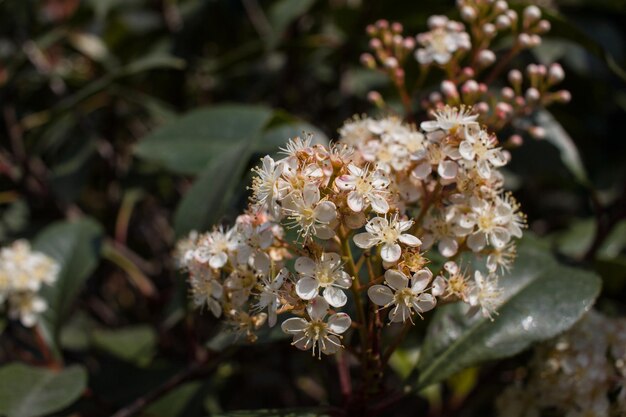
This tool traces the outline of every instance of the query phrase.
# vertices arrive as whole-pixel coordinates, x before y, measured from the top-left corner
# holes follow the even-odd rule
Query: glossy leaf
[[[174,226],[177,236],[182,236],[193,230],[203,231],[208,229],[220,219],[228,205],[234,189],[240,182],[243,172],[247,166],[248,158],[244,157],[248,145],[242,144],[226,151],[217,159],[212,160],[205,169],[198,177],[193,185],[186,193],[176,210],[174,217]]]
[[[470,319],[465,316],[465,305],[458,303],[443,306],[437,309],[429,328],[417,369],[419,374],[415,382],[417,387],[421,388],[440,381],[470,366],[489,360],[501,359],[517,354],[534,342],[546,340],[568,329],[591,307],[600,290],[600,280],[595,274],[579,269],[561,266],[542,248],[523,244],[511,273],[500,281],[503,288],[503,301],[493,322],[479,315]]]
[[[555,146],[559,150],[562,162],[574,176],[578,182],[585,185],[589,184],[588,176],[576,145],[571,137],[554,117],[552,114],[545,110],[540,110],[537,115],[537,124],[545,129],[545,139]]]
[[[135,151],[139,157],[160,163],[170,170],[182,173],[191,174],[202,172],[210,161],[221,159],[223,154],[235,148],[239,148],[239,152],[248,150],[247,145],[251,141],[259,138],[265,125],[269,121],[272,114],[271,110],[263,107],[236,105],[225,105],[196,110],[176,119],[149,135],[140,142]]]
[[[81,395],[87,386],[87,374],[83,367],[73,366],[60,371],[38,368],[19,363],[13,363],[0,368],[0,415],[8,417],[37,417],[61,410],[75,402]]]
[[[91,334],[92,344],[96,347],[120,359],[142,366],[148,364],[151,360],[156,349],[156,341],[157,337],[153,327],[141,325],[117,329],[97,329]]]
[[[48,342],[52,343],[58,335],[61,326],[71,310],[73,305],[73,301],[80,291],[85,281],[98,265],[103,231],[100,225],[91,219],[86,218],[73,222],[65,221],[52,224],[41,232],[36,238],[33,245],[34,249],[46,253],[57,261],[61,267],[58,279],[53,286],[42,286],[42,293],[48,304],[48,309],[42,317],[41,325]]]

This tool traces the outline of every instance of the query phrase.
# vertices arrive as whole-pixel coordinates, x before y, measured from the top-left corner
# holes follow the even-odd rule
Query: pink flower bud
[[[464,95],[477,93],[479,89],[478,83],[474,80],[473,79],[467,81],[462,85],[461,90]]]
[[[513,23],[517,22],[518,18],[518,14],[514,10],[510,9],[505,12],[506,16],[509,17],[509,18],[513,25]]]
[[[373,39],[371,39],[369,43],[370,48],[374,50],[377,50],[382,48],[382,44],[380,40],[381,39],[375,38]]]
[[[483,114],[487,114],[489,111],[489,105],[485,102],[478,102],[474,107],[474,108],[478,113]]]
[[[533,126],[528,129],[529,134],[536,139],[541,139],[545,138],[546,133],[544,128],[539,126]]]
[[[491,37],[495,36],[497,32],[496,27],[494,24],[490,23],[486,23],[482,26],[482,30],[485,35],[489,37]]]
[[[534,5],[530,5],[525,8],[523,12],[524,24],[527,27],[538,21],[541,17],[542,14],[540,9],[536,6]]]
[[[508,72],[508,79],[510,83],[514,86],[517,86],[521,84],[523,77],[522,78],[522,74],[518,69],[514,69]]]
[[[561,90],[556,92],[555,97],[556,101],[557,101],[561,103],[567,103],[571,101],[571,93],[567,90]]]
[[[371,54],[367,53],[363,53],[360,57],[360,61],[364,67],[371,69],[375,69],[376,67],[376,61],[374,57]]]
[[[540,36],[536,34],[531,34],[529,38],[530,40],[530,47],[535,47],[541,44],[542,40],[541,36]]]
[[[449,98],[457,98],[459,95],[458,91],[455,85],[452,81],[446,80],[444,80],[441,84],[441,90],[444,95],[445,96]]]
[[[487,85],[483,83],[479,83],[479,91],[481,94],[485,94],[488,90],[488,89]]]
[[[531,47],[531,42],[530,37],[531,36],[526,33],[520,33],[517,38],[517,41],[519,45],[523,48],[527,48]]]
[[[434,104],[440,103],[443,99],[441,93],[435,91],[435,92],[430,93],[429,97],[429,101]]]
[[[483,49],[485,50],[480,51],[477,57],[477,61],[479,66],[482,68],[484,68],[491,65],[495,62],[496,58],[494,52],[488,49]]]
[[[510,101],[514,99],[515,95],[515,93],[513,89],[509,87],[503,87],[501,91],[503,98]]]
[[[393,22],[391,26],[391,30],[395,33],[398,34],[402,32],[403,31],[403,27],[401,23],[397,22]]]
[[[495,2],[494,7],[494,11],[497,13],[502,13],[506,11],[509,7],[507,2],[503,0],[499,0]]]
[[[469,67],[464,67],[462,70],[462,74],[464,78],[472,78],[475,76],[475,72],[473,68]]]
[[[383,107],[384,105],[384,101],[381,94],[379,92],[375,91],[370,91],[367,95],[367,100],[372,103],[379,107]]]
[[[551,25],[549,21],[545,20],[541,20],[537,25],[537,29],[536,29],[539,34],[544,34],[550,31],[551,27]]]
[[[433,15],[429,17],[427,22],[428,26],[432,29],[440,27],[444,27],[448,22],[449,19],[445,16],[441,15]]]
[[[370,36],[375,36],[377,33],[377,29],[374,25],[370,24],[366,26],[366,33]]]
[[[523,145],[523,139],[521,135],[515,134],[516,135],[512,135],[508,140],[508,142],[511,146],[516,147]]]
[[[388,21],[384,19],[381,19],[376,22],[377,29],[378,28],[382,30],[387,29],[389,28],[389,23]]]
[[[475,20],[477,16],[477,12],[476,11],[473,7],[469,6],[463,6],[460,11],[461,16],[463,20],[467,22],[471,22]]]
[[[507,103],[503,102],[499,102],[496,104],[495,111],[496,117],[503,120],[507,118],[513,111],[513,109],[511,105]]]
[[[496,18],[496,26],[498,30],[503,30],[508,29],[511,25],[511,21],[509,17],[505,15],[501,15]]]
[[[416,44],[415,40],[411,37],[408,37],[403,40],[403,46],[406,50],[410,51],[414,49]]]
[[[527,91],[526,89],[525,97],[528,102],[536,102],[540,99],[541,95],[539,91],[535,88],[530,87]]]

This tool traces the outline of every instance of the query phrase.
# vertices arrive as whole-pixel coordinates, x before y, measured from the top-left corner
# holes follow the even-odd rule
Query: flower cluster
[[[0,308],[5,307],[11,319],[20,320],[24,326],[33,327],[37,321],[37,317],[47,309],[47,303],[38,293],[43,285],[52,285],[57,279],[59,271],[59,266],[53,259],[42,253],[33,251],[26,240],[17,240],[10,246],[0,249]]]
[[[436,115],[436,120],[423,123],[420,130],[395,118],[350,120],[340,130],[340,140],[332,146],[313,145],[311,137],[292,139],[282,151],[284,157],[278,160],[266,155],[254,172],[251,202],[247,213],[239,217],[232,228],[191,235],[179,243],[178,258],[180,265],[188,271],[194,301],[197,306],[206,306],[217,316],[223,315],[229,323],[252,339],[257,328],[266,322],[273,327],[279,314],[288,313],[294,316],[282,322],[283,331],[292,336],[295,347],[325,354],[332,354],[341,346],[342,334],[351,327],[353,306],[361,328],[365,328],[365,292],[375,309],[388,309],[389,323],[410,322],[436,306],[438,297],[464,301],[474,310],[490,317],[497,306],[498,291],[496,274],[499,267],[507,267],[515,253],[512,238],[521,236],[523,219],[512,197],[501,193],[502,178],[497,169],[507,162],[495,139],[482,128],[467,108],[448,108]],[[463,251],[486,258],[487,272],[466,271],[451,261],[440,271],[430,270],[424,251],[436,246],[444,256],[451,257]]]
[[[537,348],[529,366],[526,377],[518,380],[504,391],[497,401],[499,415],[509,417],[527,417],[540,415],[548,410],[554,410],[568,417],[582,417],[586,416],[603,417],[622,415],[626,412],[626,319],[610,319],[595,311],[591,311],[569,331],[553,340]]]

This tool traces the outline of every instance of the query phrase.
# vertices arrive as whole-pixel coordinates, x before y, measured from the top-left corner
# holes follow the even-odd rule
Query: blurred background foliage
[[[367,48],[366,25],[381,18],[402,22],[406,34],[424,31],[428,15],[455,13],[452,1],[325,0],[0,0],[0,239],[3,244],[24,236],[62,263],[61,287],[47,297],[52,307],[37,338],[15,323],[1,322],[0,363],[17,361],[65,368],[60,374],[13,364],[0,368],[0,413],[10,416],[63,415],[103,416],[112,414],[147,393],[159,394],[142,415],[159,417],[217,415],[232,409],[291,407],[341,402],[335,371],[329,362],[294,352],[288,343],[272,344],[275,334],[266,334],[257,345],[238,350],[219,333],[219,324],[207,315],[187,311],[185,284],[170,257],[177,236],[231,219],[246,206],[249,170],[262,154],[274,152],[288,137],[312,131],[321,142],[334,138],[341,123],[355,114],[376,112],[365,99],[367,92],[376,88],[393,101],[393,88],[385,78],[360,66],[358,57]],[[513,65],[521,67],[532,61],[561,63],[568,74],[562,86],[572,92],[572,103],[551,107],[554,119],[543,120],[550,138],[540,141],[529,138],[513,154],[507,178],[543,248],[555,250],[565,262],[596,270],[605,281],[600,305],[606,312],[625,312],[626,278],[626,64],[626,3],[620,0],[548,0],[537,3],[552,17],[553,30],[541,46],[519,57]],[[480,369],[472,368],[397,405],[396,415],[480,415],[487,414],[501,377],[515,367],[516,358]],[[416,351],[409,344],[392,357],[390,379],[402,380],[416,364]],[[59,386],[62,392],[37,401],[28,400],[34,377],[43,391]],[[156,388],[182,377],[189,381],[163,396]],[[425,96],[437,86],[434,76],[421,94]],[[42,355],[41,343],[51,347]]]

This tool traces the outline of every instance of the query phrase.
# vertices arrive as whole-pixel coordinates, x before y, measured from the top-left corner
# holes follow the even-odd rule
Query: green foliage
[[[460,303],[447,305],[437,309],[428,330],[417,367],[416,387],[421,388],[440,381],[467,367],[487,361],[509,357],[521,352],[532,343],[546,340],[566,330],[578,320],[592,305],[600,291],[600,280],[595,274],[579,269],[559,265],[543,248],[523,245],[519,249],[519,256],[509,274],[499,281],[503,289],[502,302],[493,321],[483,317],[467,318]]]
[[[328,417],[331,415],[321,409],[306,409],[271,409],[263,410],[235,411],[224,414],[217,415],[216,417]]]
[[[19,363],[13,363],[0,368],[0,415],[8,417],[36,417],[59,411],[75,402],[82,394],[87,384],[87,372],[82,366],[71,366],[59,371],[33,367]]]
[[[45,336],[52,345],[56,344],[60,329],[72,309],[74,300],[81,290],[84,283],[99,263],[101,245],[103,237],[102,227],[92,219],[85,218],[74,222],[60,222],[50,225],[39,234],[33,244],[33,248],[47,254],[56,260],[61,268],[57,282],[53,286],[44,286],[42,293],[48,304],[48,309],[45,313],[41,322],[41,326]]]

